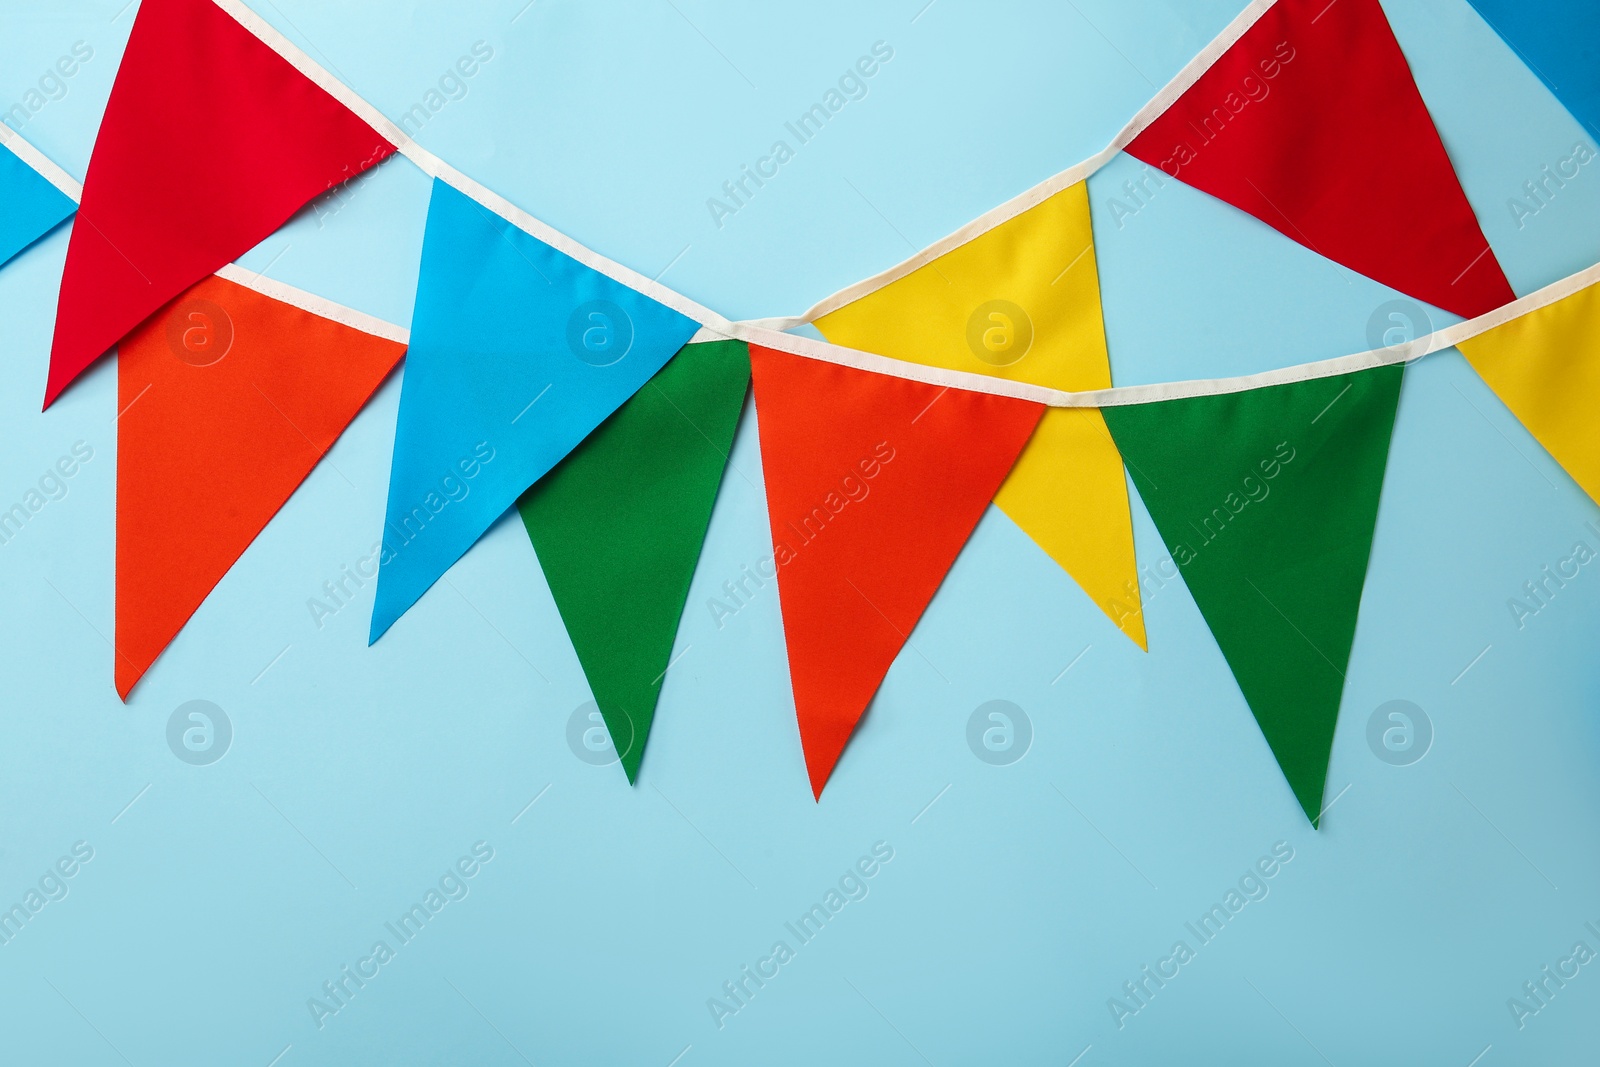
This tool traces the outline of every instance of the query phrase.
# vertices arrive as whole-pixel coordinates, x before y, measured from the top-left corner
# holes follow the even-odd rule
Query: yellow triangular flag
[[[1473,367],[1532,435],[1593,499],[1600,503],[1600,435],[1595,431],[1596,411],[1600,406],[1600,283],[1586,287],[1554,303],[1514,319],[1458,345]]]
[[[1079,182],[877,290],[815,320],[816,327],[832,342],[920,364],[980,373],[1064,390],[1085,390],[1111,387],[1086,184]],[[1146,648],[1127,492],[1121,458],[1098,409],[1049,409],[994,502],[1060,564],[1131,639]]]

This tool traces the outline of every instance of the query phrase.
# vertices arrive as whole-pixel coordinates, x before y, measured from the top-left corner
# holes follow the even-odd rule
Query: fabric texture
[[[692,580],[751,377],[748,350],[742,341],[689,344],[518,502],[519,511],[629,782],[636,780]]]
[[[1107,389],[1112,383],[1104,330],[1086,183],[1078,183],[887,285],[819,318],[814,325],[832,342],[899,359],[1067,390]],[[1032,441],[995,497],[995,503],[1062,567],[1137,645],[1146,647],[1127,489],[1120,458],[1097,410],[1047,410]]]
[[[396,148],[209,0],[142,0],[97,136],[63,273],[45,401],[47,407],[76,376],[158,308],[261,242],[312,199],[388,157]]]
[[[1475,9],[1596,140],[1600,142],[1600,7],[1591,0],[1548,0],[1536,4],[1521,0],[1468,0]]]
[[[0,144],[0,266],[6,263],[71,216],[76,209],[76,203],[7,148]]]
[[[1600,406],[1600,285],[1591,285],[1553,304],[1513,320],[1457,345],[1473,367],[1519,420],[1593,500],[1600,502],[1600,433],[1596,432],[1596,411]]]
[[[814,795],[819,797],[858,721],[1041,417],[1041,404],[937,387],[807,359],[751,345],[752,375],[785,638],[802,747]]]
[[[217,277],[194,286],[131,334],[119,348],[118,383],[116,527],[115,684],[124,699],[235,562],[327,452],[403,355],[404,346],[320,317]],[[376,573],[377,558],[371,559],[369,573],[343,586],[348,597]]]
[[[1248,213],[1319,254],[1415,298],[1470,319],[1514,299],[1513,292],[1476,219],[1378,0],[1278,0],[1168,109],[1126,148],[1131,155]],[[1395,174],[1405,174],[1406,194],[1396,195]]]
[[[557,251],[484,208],[441,180],[433,185],[396,431],[383,539],[385,546],[369,640],[376,641],[530,487],[651,378],[697,332],[697,323]]]
[[[1313,825],[1318,822],[1333,737],[1361,600],[1403,371],[1392,367],[1233,394],[1106,409],[1105,415],[1136,486],[1226,660],[1296,797]]]

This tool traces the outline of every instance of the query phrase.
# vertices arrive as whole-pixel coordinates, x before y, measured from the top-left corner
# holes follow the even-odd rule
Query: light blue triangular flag
[[[71,216],[77,207],[74,201],[5,146],[0,145],[0,266],[4,264]]]
[[[517,499],[657,372],[697,332],[697,322],[555,250],[441,181],[434,181],[396,429],[380,570],[369,640],[376,641]]]

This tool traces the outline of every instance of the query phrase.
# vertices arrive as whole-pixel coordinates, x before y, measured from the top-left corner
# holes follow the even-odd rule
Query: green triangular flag
[[[636,779],[645,743],[750,378],[748,351],[743,341],[719,341],[684,346],[647,384],[518,501],[518,507],[567,630],[630,782]]]
[[[1104,409],[1104,415],[1134,482],[1297,798],[1314,826],[1318,823],[1335,725],[1357,618],[1403,371],[1396,366],[1242,392]]]

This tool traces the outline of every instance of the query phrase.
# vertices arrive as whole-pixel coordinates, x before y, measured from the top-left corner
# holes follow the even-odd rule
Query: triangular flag
[[[1044,408],[1036,403],[921,383],[750,346],[758,425],[786,643],[801,740],[813,793],[817,798],[885,675],[1040,419]]]
[[[1402,292],[1465,317],[1483,314],[1515,297],[1475,217],[1378,0],[1278,0],[1126,149],[1131,155],[1250,214],[1321,255]]]
[[[45,402],[47,407],[77,375],[157,309],[264,240],[310,200],[388,157],[396,148],[211,0],[142,0],[97,136],[63,273]]]
[[[1584,288],[1552,304],[1517,318],[1457,345],[1468,361],[1525,427],[1593,499],[1600,503],[1600,433],[1596,433],[1596,411],[1600,409],[1600,283]]]
[[[405,352],[404,346],[287,304],[215,276],[197,284],[131,334],[119,347],[117,432],[115,685],[123,698],[325,454]],[[348,594],[376,574],[377,559],[361,565]]]
[[[635,780],[750,378],[749,359],[745,343],[731,340],[688,345],[517,503],[542,568],[629,781]]]
[[[443,181],[435,180],[429,209],[393,455],[384,538],[385,549],[369,638],[374,642],[528,489],[654,375],[698,330],[696,322],[558,251],[484,208]]]
[[[1101,389],[1112,386],[1104,329],[1086,183],[1080,182],[874,291],[818,319],[814,325],[832,342],[896,358],[1067,390]],[[1093,409],[1050,409],[994,502],[1079,583],[1088,595],[1136,644],[1146,647],[1127,489],[1120,457],[1099,412]]]
[[[5,146],[0,145],[0,265],[3,265],[72,215],[77,206],[69,197]]]
[[[1371,546],[1402,375],[1400,365],[1242,392],[1105,409],[1106,418],[1138,489],[1292,789],[1314,826],[1319,819],[1329,757]]]
[[[1522,0],[1469,0],[1472,6],[1586,129],[1591,137],[1600,138],[1600,7],[1591,0],[1548,0],[1535,4]]]

